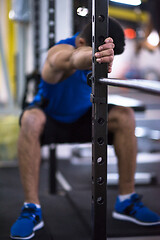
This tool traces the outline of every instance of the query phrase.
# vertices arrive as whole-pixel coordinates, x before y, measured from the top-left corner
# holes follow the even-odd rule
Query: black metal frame
[[[52,47],[55,43],[55,0],[48,0],[48,27],[49,25],[48,34],[48,48]]]
[[[92,56],[93,60],[92,67],[92,76],[91,80],[92,86],[92,92],[91,96],[92,106],[92,222],[92,240],[106,240],[107,236],[107,207],[107,156],[107,109],[108,85],[115,86],[125,87],[135,89],[152,94],[160,94],[160,84],[153,81],[148,86],[148,80],[133,80],[128,80],[108,79],[107,70],[106,64],[100,64],[96,62],[94,55],[98,50],[98,47],[103,44],[104,40],[108,35],[108,10],[109,0],[92,0],[92,46],[93,52]]]
[[[35,65],[34,69],[38,72],[39,72],[40,60],[40,54],[39,50],[40,46],[40,22],[39,24],[40,20],[40,1],[38,0],[34,0],[33,5],[34,3],[34,67]]]
[[[49,192],[52,194],[56,194],[57,192],[57,184],[56,179],[57,165],[56,150],[56,146],[54,143],[49,146],[50,151],[49,162]]]
[[[107,97],[108,91],[107,86],[103,86],[99,81],[100,78],[107,77],[107,64],[100,64],[96,62],[94,55],[98,50],[98,47],[104,43],[104,41],[108,34],[108,0],[92,0],[92,47],[93,51],[92,76],[92,92],[91,96],[92,106],[92,240],[106,240],[106,219],[107,211],[106,213],[107,197]]]

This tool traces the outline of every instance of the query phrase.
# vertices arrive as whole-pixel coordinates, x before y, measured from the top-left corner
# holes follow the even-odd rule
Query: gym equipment
[[[122,80],[124,79],[116,79],[108,78],[110,79],[102,78],[98,80],[100,81],[99,82],[104,84],[107,85],[119,87],[124,87],[128,88],[135,89],[148,93],[156,95],[154,94],[156,94],[160,95],[160,82],[154,80],[136,79]]]
[[[33,2],[34,6],[33,4],[34,14],[34,66],[35,72],[39,72],[40,60],[40,51],[39,53],[40,45],[40,1],[38,0],[34,0]]]
[[[49,26],[48,37],[48,44],[49,48],[54,45],[55,41],[55,20],[54,22],[55,16],[55,1],[53,0],[49,0],[48,3],[48,10],[49,14],[48,21]]]
[[[98,46],[102,44],[107,36],[108,14],[108,7],[109,1],[103,0],[100,1],[96,0],[92,0],[92,30],[93,34],[92,39],[93,43],[92,44],[93,53],[92,74],[91,80],[92,90],[91,98],[92,104],[92,165],[92,240],[106,240],[107,233],[106,226],[107,226],[106,221],[107,189],[107,134],[106,136],[107,128],[107,99],[108,91],[107,87],[109,82],[108,81],[106,72],[107,64],[99,64],[95,61],[94,54],[97,50]],[[55,152],[54,143],[51,146],[52,152],[50,164],[50,178],[55,175],[56,169],[56,161],[54,161]],[[159,94],[159,90],[154,90],[158,88],[149,86],[143,87],[141,83],[139,88],[133,84],[127,82],[131,84],[126,86],[141,90],[145,90],[146,92],[157,93]],[[49,183],[53,184],[50,186],[53,191],[55,182]],[[116,84],[118,83],[113,80],[111,84]],[[125,79],[125,84],[127,81]]]
[[[98,46],[102,44],[106,36],[108,17],[108,7],[109,1],[103,0],[100,1],[96,0],[92,0],[92,42],[93,53],[92,57],[93,61],[92,68],[92,92],[91,96],[92,104],[92,212],[92,222],[93,220],[92,229],[92,240],[106,240],[106,206],[107,202],[106,198],[107,194],[107,190],[106,185],[107,179],[106,174],[107,176],[107,139],[106,135],[107,125],[106,118],[107,120],[107,114],[106,110],[108,89],[107,90],[108,85],[117,86],[123,86],[136,89],[150,93],[160,94],[160,85],[158,82],[155,87],[153,80],[149,86],[145,80],[141,82],[136,80],[132,81],[126,80],[120,80],[108,79],[104,77],[106,74],[106,64],[99,64],[95,62],[94,54],[97,50]],[[103,86],[106,85],[106,88]]]
[[[106,239],[106,216],[107,194],[107,137],[107,99],[108,89],[98,82],[99,77],[107,77],[106,71],[107,67],[107,64],[98,64],[95,59],[94,55],[100,45],[102,45],[105,39],[108,35],[108,7],[109,1],[104,0],[102,1],[92,0],[92,57],[92,91],[91,95],[92,107],[92,240],[102,240]]]
[[[0,28],[0,54],[2,65],[2,67],[4,74],[5,81],[7,93],[8,94],[8,98],[9,112],[13,107],[13,99],[10,87],[9,80],[9,75],[7,67],[6,59],[5,57],[4,48],[2,40],[1,31],[1,26]]]

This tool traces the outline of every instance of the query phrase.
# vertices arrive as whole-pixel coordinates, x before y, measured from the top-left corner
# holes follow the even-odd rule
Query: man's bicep
[[[48,60],[46,60],[44,65],[42,69],[42,77],[44,80],[45,81],[49,83],[59,83],[57,82],[61,81],[62,75],[63,77],[63,73],[62,69],[61,71],[56,71],[54,67],[52,66]]]
[[[56,83],[62,80],[62,77],[68,73],[69,72],[70,72],[72,67],[70,63],[70,56],[71,56],[74,49],[71,45],[61,44],[59,45],[57,45],[49,50],[48,55],[43,67],[42,72],[42,76],[45,81],[49,82]]]
[[[67,70],[71,70],[69,69],[73,67],[70,64],[70,59],[75,49],[73,46],[66,44],[60,44],[55,46],[50,50],[47,58],[50,63],[50,64],[54,69],[55,67],[55,71]]]

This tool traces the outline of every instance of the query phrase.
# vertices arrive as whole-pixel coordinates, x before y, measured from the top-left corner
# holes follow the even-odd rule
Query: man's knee
[[[122,128],[126,129],[129,128],[131,129],[135,128],[135,119],[134,112],[132,108],[120,106],[116,106],[109,114],[109,127],[117,128]]]
[[[41,110],[37,109],[29,109],[31,110],[26,110],[23,115],[21,119],[21,129],[25,132],[27,133],[32,132],[33,134],[36,133],[38,134],[42,132],[46,121],[46,117],[44,113]]]
[[[128,128],[135,128],[135,118],[133,109],[128,107],[121,107],[119,114],[119,122],[121,127]]]

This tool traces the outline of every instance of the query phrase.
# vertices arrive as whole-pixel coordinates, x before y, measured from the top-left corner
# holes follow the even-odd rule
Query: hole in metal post
[[[103,177],[98,177],[97,179],[97,183],[100,185],[101,185],[105,182],[104,181]]]
[[[99,118],[98,121],[99,124],[102,125],[104,124],[105,120],[103,118]]]
[[[99,137],[97,140],[97,141],[99,145],[103,145],[104,143],[104,138],[103,137]]]
[[[97,161],[98,164],[102,164],[103,162],[103,158],[102,157],[98,157],[97,160]]]
[[[97,198],[97,202],[100,206],[101,205],[104,203],[104,200],[101,196]]]
[[[99,15],[98,18],[99,22],[103,22],[105,19],[106,18],[102,15]]]

